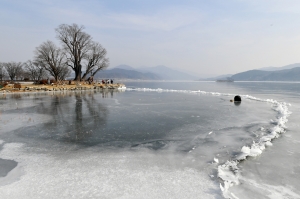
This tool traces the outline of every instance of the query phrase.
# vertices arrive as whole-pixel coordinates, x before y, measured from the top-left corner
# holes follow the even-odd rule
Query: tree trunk
[[[86,77],[88,74],[86,71],[82,77],[82,80],[85,81],[86,79]]]
[[[81,81],[81,69],[79,70],[75,70],[75,76],[74,80],[77,81]]]

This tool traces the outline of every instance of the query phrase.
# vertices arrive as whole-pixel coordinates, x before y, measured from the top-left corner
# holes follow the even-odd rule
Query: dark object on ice
[[[241,97],[238,95],[234,97],[234,102],[241,102]]]
[[[238,95],[234,97],[234,101],[233,99],[235,105],[238,106],[241,104],[241,97]]]

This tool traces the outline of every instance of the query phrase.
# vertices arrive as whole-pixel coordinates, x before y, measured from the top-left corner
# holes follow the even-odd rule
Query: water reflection
[[[109,112],[106,106],[102,105],[99,100],[95,99],[95,92],[75,92],[67,95],[54,95],[51,99],[50,104],[42,103],[39,107],[39,112],[53,116],[53,120],[50,122],[45,124],[45,129],[50,136],[55,139],[59,139],[70,142],[85,142],[97,134],[102,133],[99,131],[106,123]]]
[[[31,121],[35,120],[35,125],[28,125],[27,127],[23,127],[14,131],[17,136],[24,141],[28,139],[49,139],[67,142],[71,142],[91,144],[95,143],[105,137],[104,129],[106,128],[109,115],[109,110],[106,104],[102,102],[103,100],[102,95],[106,98],[113,98],[118,91],[113,91],[109,90],[105,91],[89,90],[91,91],[59,92],[20,94],[7,95],[2,102],[7,104],[8,99],[9,101],[9,109],[2,109],[3,113],[24,114],[28,115]],[[52,119],[46,121],[38,118],[33,119],[36,115],[41,115]],[[18,105],[18,109],[14,107]]]
[[[17,93],[12,95],[11,94],[11,98],[16,99],[21,99],[22,98],[22,94]]]
[[[235,106],[239,106],[241,103],[242,102],[236,101],[234,101]]]
[[[114,90],[104,90],[106,91],[102,92],[102,98],[113,98],[114,97],[114,93],[126,92],[123,90],[117,90],[117,92]]]

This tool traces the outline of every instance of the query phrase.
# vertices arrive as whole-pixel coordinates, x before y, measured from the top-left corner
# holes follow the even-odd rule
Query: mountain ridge
[[[178,71],[163,65],[160,65],[152,67],[144,67],[134,68],[130,66],[125,64],[121,64],[111,69],[104,70],[100,72],[95,75],[96,78],[108,78],[112,79],[116,78],[123,79],[130,79],[151,80],[194,80],[198,79],[198,77],[190,75],[186,73]]]
[[[286,69],[290,69],[298,67],[300,67],[300,63],[293,63],[295,64],[291,64],[280,67],[275,67],[271,66],[269,67],[265,67],[257,69],[256,70],[271,71],[277,71]]]
[[[161,80],[161,77],[156,74],[152,73],[143,73],[136,71],[132,70],[128,70],[119,68],[115,68],[108,70],[104,70],[96,74],[95,77],[97,79],[130,79],[149,80]]]
[[[102,71],[95,76],[97,78],[106,78],[113,79],[117,78],[122,79],[148,80],[189,80],[208,81],[215,81],[221,79],[231,78],[235,81],[300,81],[300,63],[296,63],[280,67],[268,67],[246,71],[234,74],[233,75],[229,74],[208,78],[203,78],[199,79],[196,77],[186,73],[178,71],[163,65],[160,65],[152,67],[144,67],[134,68],[128,65],[124,64],[119,65],[111,69]]]
[[[231,76],[235,81],[300,81],[300,67],[296,67],[291,69],[286,69],[274,71],[253,70],[251,70],[239,73],[236,74]]]
[[[241,72],[231,75],[224,75],[208,78],[203,78],[198,80],[201,81],[215,81],[221,79],[231,78],[235,81],[300,81],[300,63],[293,63],[295,64],[290,64],[285,66],[279,67],[267,67],[256,69]]]

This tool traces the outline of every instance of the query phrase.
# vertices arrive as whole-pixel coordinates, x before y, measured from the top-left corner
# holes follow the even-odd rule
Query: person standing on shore
[[[91,84],[93,81],[93,76],[90,76],[88,79],[89,84]]]

